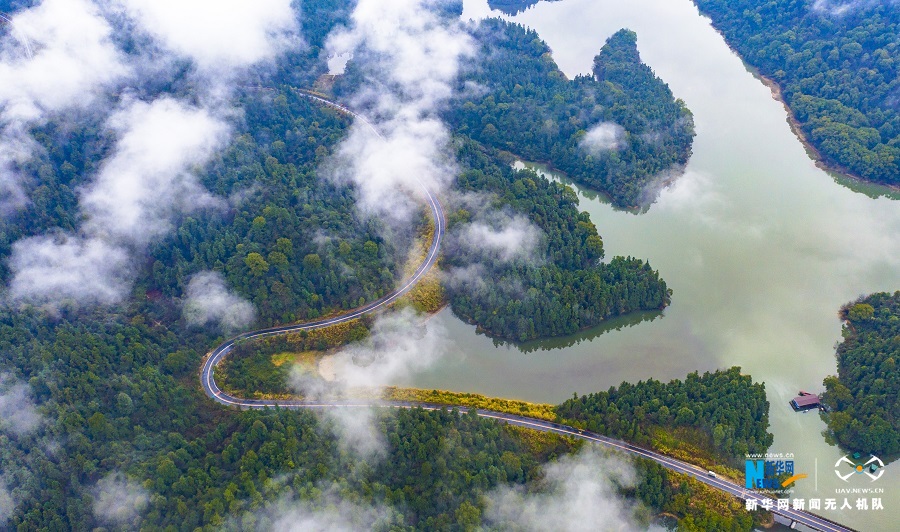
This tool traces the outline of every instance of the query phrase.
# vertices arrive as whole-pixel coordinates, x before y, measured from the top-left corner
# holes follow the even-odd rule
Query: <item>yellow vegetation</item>
[[[548,404],[541,404],[509,399],[493,398],[478,394],[453,392],[440,390],[427,390],[408,388],[386,387],[382,395],[385,400],[412,401],[445,404],[453,406],[465,406],[553,421],[556,417],[553,406]]]
[[[286,363],[295,364],[302,366],[305,368],[315,368],[319,356],[321,356],[321,353],[313,351],[306,351],[302,352],[285,352],[274,354],[271,357],[272,364],[276,367],[280,367]]]
[[[721,463],[721,459],[717,458],[710,447],[708,436],[695,429],[687,427],[665,428],[655,427],[650,429],[652,448],[663,454],[704,468],[715,472],[719,475],[733,480],[742,478],[742,473]]]
[[[578,450],[585,444],[585,440],[548,432],[542,432],[535,430],[511,425],[507,425],[503,428],[515,436],[518,441],[522,443],[527,451],[534,456],[545,457],[552,453],[559,455],[565,452],[574,452]]]
[[[419,312],[426,313],[435,313],[446,304],[444,292],[440,282],[439,269],[439,260],[434,265],[405,296],[396,303],[400,307],[410,305]],[[426,258],[429,249],[433,241],[435,228],[434,221],[428,217],[425,225],[410,252],[404,267],[404,277],[407,278],[414,274],[416,270]]]
[[[302,352],[314,350],[323,350],[340,346],[366,337],[368,330],[359,318],[350,321],[308,331],[303,331],[285,334],[284,337],[289,347],[296,352]],[[260,340],[261,342],[276,341],[278,337]]]
[[[667,505],[676,508],[697,507],[706,509],[723,516],[731,517],[746,512],[742,501],[723,491],[716,489],[685,474],[669,470],[669,480],[675,494],[674,499]],[[692,495],[678,489],[685,483],[691,488]]]

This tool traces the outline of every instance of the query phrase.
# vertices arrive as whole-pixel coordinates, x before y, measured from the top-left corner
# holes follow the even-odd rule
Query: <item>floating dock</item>
[[[791,407],[796,411],[804,411],[820,407],[820,399],[818,395],[802,391],[800,391],[798,396],[791,400],[790,403]]]

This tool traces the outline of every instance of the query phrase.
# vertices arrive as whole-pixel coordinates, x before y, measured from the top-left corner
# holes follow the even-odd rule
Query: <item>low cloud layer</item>
[[[223,209],[228,201],[208,193],[195,174],[231,140],[228,122],[236,115],[229,102],[241,75],[248,67],[273,59],[288,47],[300,45],[296,14],[290,0],[237,1],[116,0],[103,4],[82,0],[46,0],[34,7],[19,11],[12,18],[17,31],[0,42],[0,82],[0,115],[0,215],[9,216],[28,204],[27,191],[36,177],[22,175],[23,168],[39,149],[29,132],[32,127],[59,119],[70,109],[84,109],[100,120],[118,140],[96,175],[78,177],[87,183],[78,190],[79,206],[85,223],[76,231],[38,236],[15,243],[9,262],[13,274],[9,294],[15,299],[54,305],[71,301],[81,304],[113,304],[126,297],[145,251],[171,232],[182,216],[204,209]],[[158,91],[135,99],[149,85],[166,87],[166,77],[179,73],[179,85],[190,85],[191,102]],[[195,67],[186,79],[171,65],[187,61]],[[22,45],[20,35],[28,36],[32,50]]]
[[[16,242],[13,246],[10,267],[13,273],[9,294],[14,299],[37,303],[61,303],[69,301],[91,304],[112,304],[121,300],[126,294],[130,284],[130,258],[127,251],[98,239],[87,239],[62,234],[54,236],[38,236]]]
[[[334,378],[332,382],[327,383],[297,369],[291,374],[291,386],[304,397],[311,400],[322,400],[336,394],[342,395],[353,389],[372,388],[394,385],[429,367],[447,354],[450,343],[445,329],[436,322],[425,322],[422,316],[409,309],[379,316],[366,340],[346,347],[328,359],[328,364]],[[375,412],[368,408],[349,407],[325,409],[324,415],[333,422],[335,431],[343,446],[363,456],[381,455],[385,449],[383,437],[377,428]]]
[[[4,107],[3,119],[8,120],[36,120],[44,117],[46,113],[59,111],[71,107],[84,107],[92,104],[99,91],[115,83],[129,72],[125,59],[112,42],[112,29],[95,4],[87,0],[45,0],[33,8],[21,11],[11,18],[19,33],[27,36],[33,55],[20,48],[22,42],[4,43],[0,74],[0,80],[7,79],[9,83],[0,83],[0,100]]]
[[[137,519],[149,503],[149,493],[138,483],[128,479],[120,473],[111,473],[100,480],[94,488],[93,493],[94,500],[93,511],[98,520],[104,523],[123,526],[128,525],[137,526]]]
[[[456,196],[453,202],[470,214],[471,221],[457,225],[445,238],[445,248],[449,254],[464,258],[465,262],[461,265],[443,268],[443,281],[447,286],[473,293],[484,290],[499,291],[505,294],[523,294],[522,285],[518,279],[503,280],[496,277],[497,267],[511,263],[518,264],[539,265],[544,261],[545,235],[541,229],[525,217],[506,209],[498,209],[488,195],[470,193]]]
[[[228,138],[229,127],[223,122],[212,116],[209,110],[188,105],[168,97],[163,97],[149,103],[138,101],[127,104],[110,118],[108,125],[119,137],[114,154],[104,164],[98,176],[85,190],[80,199],[81,209],[89,218],[84,230],[90,234],[139,247],[145,247],[171,231],[175,216],[202,208],[224,206],[224,201],[214,198],[200,184],[193,170],[208,161],[216,151],[224,147]]]
[[[500,216],[499,214],[490,221],[478,221],[465,225],[459,234],[459,243],[473,251],[499,261],[506,262],[533,258],[543,233],[537,227],[524,217],[520,215],[508,216]]]
[[[11,375],[7,373],[0,373],[0,432],[4,432],[19,436],[32,433],[40,427],[43,421],[42,417],[38,412],[35,404],[31,397],[30,388],[27,384],[17,380]],[[0,511],[2,511],[3,501],[3,486],[0,484]]]
[[[619,487],[631,487],[635,485],[636,475],[632,466],[621,458],[604,455],[592,447],[586,447],[576,455],[567,455],[545,466],[544,489],[538,492],[527,492],[520,486],[504,486],[487,495],[488,502],[485,517],[488,524],[504,529],[531,531],[562,530],[591,532],[595,531],[646,530],[647,526],[635,521],[635,507],[618,494]]]
[[[32,396],[31,386],[6,372],[0,372],[0,448],[1,459],[0,464],[0,530],[4,527],[26,498],[28,487],[35,485],[35,478],[41,470],[38,466],[58,444],[45,434],[49,424],[39,412]]]
[[[184,317],[192,325],[204,326],[214,324],[227,333],[245,328],[252,323],[255,317],[255,309],[251,303],[231,292],[228,288],[222,275],[217,272],[205,271],[197,274],[192,277],[187,287],[184,305]]]
[[[356,105],[368,113],[383,137],[375,136],[366,126],[358,125],[338,148],[333,173],[338,181],[354,183],[360,194],[360,211],[406,225],[418,208],[416,198],[421,183],[436,193],[446,188],[455,173],[455,167],[448,153],[449,132],[439,117],[439,111],[452,94],[452,83],[455,79],[462,59],[473,54],[473,46],[469,36],[453,21],[440,20],[432,10],[434,3],[421,0],[359,0],[351,16],[352,25],[331,34],[326,45],[329,56],[351,55],[361,62],[368,81],[355,97]]]
[[[103,165],[95,181],[82,190],[79,204],[86,219],[81,234],[63,234],[33,237],[14,243],[10,266],[13,273],[9,294],[14,298],[32,302],[56,304],[69,301],[84,304],[114,304],[126,297],[136,271],[135,258],[171,230],[177,217],[204,208],[224,206],[224,201],[213,198],[199,183],[194,168],[205,163],[227,139],[227,127],[203,109],[188,106],[166,96],[149,103],[138,101],[129,103],[110,118],[108,126],[120,136],[113,154]]]
[[[389,525],[398,523],[395,513],[383,506],[363,506],[343,499],[336,495],[328,493],[315,503],[308,501],[299,501],[285,497],[258,512],[245,515],[241,523],[232,522],[225,525],[225,530],[255,530],[261,532],[275,531],[282,532],[320,532],[386,529]]]
[[[4,475],[0,474],[0,525],[6,523],[12,515],[17,505],[13,498],[12,493],[8,484],[7,480]]]
[[[393,384],[429,367],[446,353],[449,346],[446,330],[439,324],[432,322],[424,323],[424,317],[409,309],[405,309],[400,311],[382,315],[377,318],[367,339],[359,343],[349,345],[334,356],[331,363],[338,381],[350,388],[359,387],[375,387]]]
[[[246,67],[264,60],[272,59],[287,47],[299,45],[298,28],[290,0],[194,0],[186,2],[181,0],[118,0],[122,9],[146,32],[154,37],[164,49],[189,59],[207,76],[226,70]]]
[[[125,59],[111,41],[112,29],[95,4],[87,0],[46,0],[33,7],[14,14],[11,20],[15,31],[0,44],[0,154],[0,216],[9,216],[28,203],[22,185],[23,177],[19,167],[31,158],[36,147],[28,129],[40,125],[67,109],[83,109],[95,104],[105,91],[130,73]]]
[[[611,122],[603,122],[589,129],[580,142],[581,147],[588,153],[595,156],[610,151],[618,150],[624,146],[625,138],[625,130],[618,124]]]
[[[900,2],[896,0],[815,0],[812,7],[813,11],[838,17],[849,14],[857,10],[875,7],[880,5],[887,6],[897,6]]]

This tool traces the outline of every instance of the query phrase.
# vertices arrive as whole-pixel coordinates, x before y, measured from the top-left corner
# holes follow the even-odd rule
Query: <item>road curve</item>
[[[434,223],[434,234],[425,258],[412,275],[402,282],[400,286],[383,297],[341,315],[303,323],[262,329],[243,333],[226,341],[214,349],[206,358],[201,369],[201,380],[204,390],[210,398],[222,404],[232,406],[248,406],[239,402],[243,400],[228,396],[221,391],[214,380],[214,369],[231,351],[237,343],[246,340],[326,327],[350,321],[371,313],[384,309],[411,290],[415,285],[436,263],[446,224],[443,208],[437,196],[425,186],[421,185],[422,192],[431,212]],[[376,135],[380,135],[376,128],[362,116],[343,106],[302,89],[293,89],[298,93],[351,116],[368,126]],[[262,406],[276,406],[274,403]]]
[[[233,349],[237,343],[246,340],[326,327],[349,321],[385,308],[409,291],[435,264],[445,229],[444,211],[436,196],[423,185],[422,189],[435,223],[434,237],[425,259],[415,272],[396,289],[378,300],[338,316],[299,324],[262,329],[243,333],[219,345],[206,357],[200,371],[201,383],[205,393],[213,400],[223,405],[245,409],[284,408],[295,409],[364,408],[376,406],[394,408],[421,408],[427,410],[454,408],[467,414],[472,408],[421,402],[365,400],[346,400],[323,402],[296,400],[264,400],[244,399],[227,394],[219,388],[214,379],[214,369]],[[755,498],[760,506],[767,497],[748,491],[738,484],[719,478],[708,476],[707,471],[698,467],[628,443],[598,434],[545,420],[474,408],[475,415],[513,425],[577,438],[651,460],[670,470],[688,475],[714,488],[743,500]],[[788,509],[782,510],[772,507],[772,512],[817,530],[829,532],[853,532],[851,529],[808,512]],[[356,118],[378,133],[372,124],[346,107],[301,89],[295,89],[298,93]]]

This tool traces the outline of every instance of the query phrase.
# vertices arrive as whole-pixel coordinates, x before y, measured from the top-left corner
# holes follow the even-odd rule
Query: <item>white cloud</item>
[[[493,222],[483,222],[477,221],[467,224],[463,227],[459,236],[460,243],[471,250],[496,260],[507,262],[522,259],[531,260],[541,239],[542,231],[524,217],[520,215],[499,217],[495,216]]]
[[[32,57],[14,52],[21,44],[5,43],[0,70],[0,102],[4,107],[4,119],[32,121],[43,117],[44,113],[58,111],[71,107],[88,107],[100,91],[114,83],[130,72],[122,56],[111,40],[112,29],[95,4],[86,0],[46,0],[33,8],[21,11],[13,16],[14,24],[31,42],[34,52]]]
[[[385,506],[365,506],[348,501],[330,493],[315,503],[307,501],[299,501],[283,498],[259,512],[245,515],[241,523],[231,523],[226,529],[290,532],[320,532],[386,529],[390,524],[398,522],[395,513]]]
[[[471,263],[461,267],[453,267],[443,271],[442,281],[447,286],[468,290],[474,293],[484,290],[488,287],[487,284],[490,279],[485,265],[481,263]]]
[[[445,239],[445,248],[450,254],[462,256],[466,261],[463,265],[444,268],[442,281],[449,287],[467,291],[474,296],[486,290],[521,297],[524,289],[519,279],[503,279],[496,276],[496,267],[511,262],[520,264],[539,265],[543,262],[542,244],[545,236],[541,229],[525,217],[507,209],[499,210],[490,196],[474,193],[456,194],[451,203],[462,208],[471,214],[472,221],[455,226]]]
[[[42,416],[37,412],[37,408],[30,395],[30,387],[25,383],[19,381],[7,373],[0,373],[0,431],[8,432],[17,435],[22,435],[31,433],[38,429],[43,421]],[[0,514],[2,514],[3,500],[3,486],[0,484]],[[2,522],[2,516],[0,516],[0,522]]]
[[[307,399],[316,400],[326,399],[332,394],[345,394],[352,389],[365,388],[374,388],[397,384],[415,374],[428,368],[447,353],[449,346],[446,330],[436,322],[423,323],[422,316],[409,309],[379,316],[373,326],[369,337],[361,342],[347,346],[329,358],[328,365],[334,376],[333,382],[327,385],[320,379],[316,379],[297,369],[291,376],[291,386]],[[377,429],[374,411],[368,408],[348,407],[327,409],[323,412],[334,424],[335,431],[342,445],[358,454],[369,457],[383,454],[385,446],[381,432]]]
[[[35,148],[36,144],[26,131],[22,124],[7,124],[0,132],[0,216],[7,217],[24,207],[29,202],[22,187],[23,176],[18,172],[18,167],[30,159]]]
[[[93,3],[86,0],[46,0],[35,7],[17,12],[12,18],[15,29],[0,45],[0,216],[8,216],[26,205],[27,199],[23,190],[19,167],[31,158],[37,146],[27,131],[30,127],[44,123],[58,113],[71,108],[87,108],[94,104],[103,93],[130,73],[122,55],[111,41],[111,28]]]
[[[90,304],[114,304],[126,296],[135,275],[134,258],[170,231],[178,216],[204,208],[224,207],[226,202],[210,195],[199,183],[193,171],[208,160],[227,138],[228,128],[205,109],[191,107],[170,98],[164,97],[150,103],[132,102],[112,116],[108,126],[120,134],[114,153],[103,165],[95,181],[81,191],[80,205],[86,218],[81,235],[38,236],[15,242],[10,263],[14,275],[9,289],[13,298],[46,303],[57,303],[68,300]]]
[[[418,210],[421,183],[434,193],[444,188],[455,173],[451,160],[444,152],[444,147],[449,139],[449,134],[441,122],[435,118],[411,120],[396,118],[378,125],[383,137],[376,136],[368,127],[355,126],[349,135],[339,146],[331,168],[331,176],[341,182],[354,184],[359,192],[358,208],[365,214],[377,216],[407,225]]]
[[[38,236],[16,242],[13,246],[10,264],[13,276],[10,286],[10,294],[13,298],[38,303],[57,303],[69,300],[82,303],[111,304],[119,301],[126,295],[131,275],[130,257],[125,250],[95,238],[86,239],[70,235],[61,234],[54,236]]]
[[[325,417],[331,422],[330,428],[337,437],[341,447],[359,456],[370,460],[384,458],[387,454],[387,443],[382,433],[378,428],[378,415],[373,407],[347,407],[345,408],[330,408],[324,412]]]
[[[338,30],[329,36],[326,46],[329,55],[350,55],[362,61],[368,84],[356,96],[357,104],[370,112],[384,138],[378,138],[363,127],[357,127],[338,149],[335,177],[355,183],[361,193],[360,207],[363,212],[406,224],[415,210],[415,203],[401,194],[402,190],[418,192],[420,182],[436,192],[446,187],[455,173],[453,161],[445,152],[450,135],[438,116],[439,109],[450,97],[461,59],[474,54],[470,37],[454,22],[442,21],[431,11],[432,3],[421,0],[359,0],[351,16],[352,27]],[[354,53],[363,47],[366,53]]]
[[[449,344],[446,331],[440,324],[433,322],[423,323],[422,316],[409,309],[378,316],[367,339],[359,343],[350,345],[338,352],[331,361],[338,381],[351,388],[360,387],[375,387],[393,384],[429,367],[446,354]]]
[[[207,193],[194,174],[229,140],[230,130],[220,116],[231,113],[226,104],[235,71],[273,58],[287,47],[299,44],[297,17],[290,0],[226,1],[122,0],[97,4],[88,0],[46,0],[35,7],[18,12],[14,17],[16,36],[27,35],[34,51],[30,54],[15,37],[7,37],[0,49],[0,129],[0,214],[9,215],[27,204],[21,168],[38,147],[27,131],[33,126],[57,118],[68,108],[84,108],[104,116],[114,109],[106,125],[119,139],[93,181],[79,190],[81,211],[86,221],[77,233],[35,237],[15,243],[10,263],[14,275],[9,292],[14,298],[51,303],[67,299],[93,304],[112,304],[124,298],[135,275],[135,259],[172,230],[179,217],[204,208],[223,208],[228,203]],[[194,60],[202,76],[189,81],[201,101],[214,102],[212,107],[197,107],[158,93],[151,102],[137,101],[127,94],[114,106],[115,87],[127,79],[140,88],[152,76],[158,77],[173,62],[173,56]],[[114,43],[114,31],[127,32],[142,28],[159,44],[147,47],[148,39],[135,39],[136,47],[127,57]],[[137,25],[119,27],[130,17]]]
[[[206,163],[215,152],[224,146],[228,138],[228,127],[224,122],[212,116],[207,109],[192,107],[168,97],[162,97],[150,103],[139,101],[129,103],[109,119],[109,126],[120,135],[113,156],[105,162],[98,176],[81,194],[81,207],[88,217],[85,231],[91,234],[134,245],[144,247],[171,231],[175,216],[202,208],[225,206],[224,201],[213,197],[201,186],[194,172],[196,168]]]
[[[149,494],[141,485],[128,479],[124,475],[117,473],[110,473],[99,481],[93,490],[94,501],[93,510],[95,515],[101,522],[122,525],[136,525],[135,521],[146,507],[149,502]]]
[[[488,502],[485,517],[489,524],[500,528],[528,531],[563,530],[571,531],[626,530],[648,529],[646,525],[637,524],[634,516],[636,508],[623,499],[617,492],[619,486],[635,486],[636,476],[632,466],[621,458],[603,455],[592,447],[586,447],[575,456],[567,455],[545,466],[544,489],[538,492],[527,492],[520,486],[503,486],[487,495]]]
[[[0,524],[6,523],[14,511],[17,505],[13,499],[5,478],[0,474]]]
[[[842,0],[815,0],[812,7],[813,11],[827,14],[838,17],[842,16],[858,9],[874,7],[880,5],[895,5],[899,3],[898,0],[852,0],[848,1]]]
[[[581,147],[586,150],[589,154],[598,155],[608,151],[613,151],[622,148],[625,141],[625,130],[618,124],[611,122],[602,122],[589,129],[580,142]]]
[[[291,6],[291,0],[119,0],[123,9],[138,22],[141,27],[160,42],[165,48],[194,61],[201,71],[212,74],[222,70],[246,67],[264,60],[270,60],[287,47],[298,45],[296,16]]]
[[[195,325],[202,325],[215,324],[227,332],[241,329],[251,324],[255,316],[255,309],[251,303],[230,292],[222,275],[217,272],[205,271],[194,275],[188,284],[186,298],[184,305],[184,316],[189,323]]]

